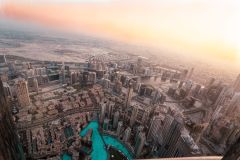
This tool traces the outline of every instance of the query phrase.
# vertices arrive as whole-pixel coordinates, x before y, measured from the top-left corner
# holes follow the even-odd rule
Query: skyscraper
[[[115,84],[113,89],[115,93],[120,94],[122,93],[122,82],[120,80],[116,80]]]
[[[130,119],[130,126],[133,126],[136,120],[138,112],[138,106],[133,106],[132,113]]]
[[[128,142],[129,139],[131,134],[131,128],[129,127],[124,131],[124,135],[123,140],[124,142]]]
[[[202,86],[200,84],[196,84],[194,88],[193,87],[190,93],[190,96],[197,97],[198,97],[199,94]]]
[[[11,78],[15,78],[16,74],[16,67],[15,62],[10,62],[9,64],[8,62],[8,67],[9,71],[8,69],[8,74]]]
[[[115,102],[111,101],[110,101],[107,107],[107,112],[108,118],[111,118],[113,113],[112,114],[115,104]]]
[[[107,102],[103,102],[99,105],[101,105],[101,111],[100,118],[100,122],[104,122],[103,121],[105,117],[106,110],[107,108],[106,109],[107,105]]]
[[[137,73],[141,73],[140,72],[143,66],[143,57],[139,56],[137,62]]]
[[[89,72],[85,71],[82,73],[81,84],[84,85],[88,85],[89,77]]]
[[[137,127],[135,135],[135,143],[140,133],[143,132],[144,128],[145,127],[141,125]]]
[[[181,135],[182,124],[176,120],[176,119],[168,115],[167,115],[164,121],[163,132],[163,142],[162,147],[160,152],[161,156],[162,157],[173,157],[175,153],[175,146],[179,139]]]
[[[79,82],[79,77],[80,73],[75,71],[71,71],[70,74],[70,84],[73,85],[78,82]]]
[[[0,124],[0,159],[3,160],[12,160],[25,159],[22,152],[19,142],[17,134],[14,130],[15,130],[13,122],[9,109],[8,103],[6,99],[6,96],[4,95],[3,86],[1,79],[0,80]]]
[[[61,82],[64,83],[65,83],[65,64],[63,61],[62,64],[60,72],[60,77],[59,77]]]
[[[153,98],[152,99],[152,104],[156,104],[160,102],[161,97],[161,95],[162,97],[161,92],[159,88],[158,90],[156,90]]]
[[[3,83],[3,87],[5,96],[11,96],[12,94],[11,89],[8,83],[4,82]]]
[[[227,110],[227,115],[233,117],[235,117],[235,115],[239,114],[240,108],[240,92],[236,93],[235,94],[231,100]]]
[[[120,113],[119,115],[119,111],[116,111],[113,118],[113,127],[114,129],[117,128],[119,117]]]
[[[163,126],[162,129],[163,127],[162,133],[163,137],[166,137],[168,134],[168,132],[170,129],[171,124],[174,119],[172,116],[168,115],[167,114],[164,120]]]
[[[101,82],[102,85],[104,89],[109,89],[110,85],[110,80],[108,79],[103,78]]]
[[[151,122],[151,123],[147,136],[147,140],[154,140],[156,139],[158,134],[160,134],[159,131],[160,133],[160,129],[162,125],[162,117],[158,116],[154,116]]]
[[[117,133],[116,131],[118,137],[121,133],[123,124],[122,120],[121,122],[120,120],[118,123],[117,129]]]
[[[150,108],[146,108],[145,110],[144,108],[144,113],[143,113],[141,121],[143,125],[144,124],[145,125],[148,121],[150,113]]]
[[[224,86],[219,95],[214,104],[217,108],[218,105],[223,105],[226,99],[232,95],[233,94],[233,90],[227,86]]]
[[[18,79],[16,82],[16,91],[17,97],[19,104],[21,107],[25,107],[29,106],[31,102],[30,103],[30,99],[28,89],[27,81],[26,81],[23,79]]]
[[[129,106],[132,98],[133,92],[133,87],[131,82],[128,87],[127,96],[126,94],[125,103],[125,108],[126,110]]]
[[[38,92],[39,88],[38,87],[38,82],[36,78],[34,78],[33,83],[33,85],[35,92]]]
[[[109,121],[111,121],[107,118],[105,118],[103,124],[103,128],[106,132],[109,128]]]
[[[144,132],[140,132],[138,136],[137,135],[137,139],[135,145],[134,151],[136,155],[136,157],[139,157],[141,155],[144,145],[146,138],[145,133]]]
[[[5,55],[0,55],[0,63],[6,63],[7,62],[6,59],[6,55],[4,54]]]
[[[199,148],[193,140],[189,135],[183,135],[185,134],[181,135],[179,139],[175,145],[174,148],[175,148],[174,151],[173,157],[182,157],[189,156],[189,157],[193,156],[200,155],[200,153],[201,153]]]
[[[229,148],[227,152],[223,158],[223,160],[224,160],[239,159],[240,155],[240,139],[239,137],[237,141],[236,139],[236,142]]]
[[[88,79],[88,83],[93,84],[97,83],[96,82],[96,72],[89,72]]]
[[[234,91],[236,92],[240,92],[240,74],[239,74],[236,79],[233,85]]]

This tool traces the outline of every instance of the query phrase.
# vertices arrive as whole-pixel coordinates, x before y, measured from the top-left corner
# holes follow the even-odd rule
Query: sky
[[[26,24],[32,22],[53,28],[75,33],[84,33],[135,44],[140,44],[157,47],[186,55],[201,57],[207,59],[212,58],[231,63],[240,63],[240,0],[146,0],[0,0],[1,17],[25,22]]]

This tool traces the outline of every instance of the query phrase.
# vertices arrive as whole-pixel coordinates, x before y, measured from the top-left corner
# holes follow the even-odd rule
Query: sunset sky
[[[85,33],[102,37],[106,37],[111,39],[123,41],[129,43],[136,43],[151,46],[156,46],[160,48],[166,49],[183,54],[188,54],[225,60],[229,62],[240,63],[240,0],[0,0],[1,10],[1,17],[23,21],[27,23],[32,22],[40,24],[49,27],[77,33]]]

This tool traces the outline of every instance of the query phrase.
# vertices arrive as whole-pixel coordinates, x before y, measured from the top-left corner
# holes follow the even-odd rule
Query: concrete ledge
[[[183,157],[169,158],[164,158],[150,159],[137,159],[140,160],[221,160],[222,158],[223,157],[215,156],[204,156],[202,157]]]

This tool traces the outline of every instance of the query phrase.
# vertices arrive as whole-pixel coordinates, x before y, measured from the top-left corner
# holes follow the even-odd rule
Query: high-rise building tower
[[[240,74],[239,74],[236,79],[233,85],[234,91],[236,92],[240,92]]]
[[[79,82],[80,73],[75,71],[70,71],[70,84],[73,85],[78,82]]]
[[[117,136],[120,136],[122,129],[123,123],[124,122],[120,121],[118,123],[117,130],[116,134],[117,132]]]
[[[155,141],[155,138],[156,140],[158,134],[159,134],[161,126],[162,126],[162,117],[158,116],[154,116],[151,122],[151,123],[147,136],[147,140],[148,140],[152,141],[151,140]]]
[[[38,89],[39,90],[37,78],[34,78],[33,83],[33,85],[34,91],[38,93]]]
[[[115,93],[120,94],[122,93],[122,82],[119,80],[118,79],[115,83],[115,84],[113,89]]]
[[[176,142],[174,149],[175,147],[174,151],[175,149],[173,156],[174,157],[191,157],[196,156],[201,154],[199,147],[198,147],[192,138],[188,135],[182,134],[179,139],[177,143]]]
[[[171,124],[174,119],[172,116],[168,115],[166,115],[166,116],[163,123],[163,127],[161,128],[163,128],[162,132],[162,136],[165,137],[169,134],[168,132],[170,129]]]
[[[8,62],[8,67],[9,71],[8,69],[8,75],[12,78],[14,78],[16,75],[16,67],[15,62],[10,62],[9,64]]]
[[[140,132],[137,137],[137,139],[135,145],[134,152],[135,150],[136,157],[139,157],[140,156],[144,146],[145,140],[146,142],[146,137],[144,132]]]
[[[88,80],[90,84],[95,84],[96,82],[96,72],[89,72],[88,79]]]
[[[131,134],[131,128],[129,127],[125,130],[123,140],[124,142],[128,142],[129,139]]]
[[[104,122],[103,121],[105,117],[107,106],[107,102],[103,102],[99,105],[101,105],[101,111],[100,118],[100,122]]]
[[[3,82],[3,87],[5,96],[8,96],[6,97],[11,96],[12,96],[12,92],[10,86],[7,82]]]
[[[194,88],[191,89],[190,96],[197,97],[198,97],[202,86],[200,84],[196,84],[194,87]]]
[[[109,128],[109,121],[111,121],[107,118],[105,118],[103,124],[103,128],[106,132]]]
[[[123,122],[121,121],[118,122],[117,132],[117,136],[120,136],[122,130],[123,124]]]
[[[139,56],[137,62],[137,73],[141,73],[140,72],[143,66],[143,57]]]
[[[229,86],[224,86],[215,102],[214,105],[216,107],[219,105],[223,105],[225,103],[226,99],[227,99],[233,95],[233,91],[232,88],[227,87]]]
[[[238,138],[234,144],[230,147],[226,153],[223,158],[223,160],[227,160],[238,159],[240,158],[240,138]]]
[[[111,101],[110,101],[107,107],[107,114],[109,119],[112,118],[113,112],[112,114],[115,104],[115,102]]]
[[[229,107],[228,105],[227,113],[226,113],[228,116],[235,117],[235,115],[239,114],[240,110],[240,92],[239,92],[235,93],[235,94],[230,102]]]
[[[114,129],[117,128],[119,118],[120,114],[119,111],[116,111],[113,118],[113,127]]]
[[[81,84],[84,85],[88,85],[89,77],[89,72],[85,71],[82,73]]]
[[[103,78],[101,83],[104,89],[109,89],[110,85],[110,80],[108,79]]]
[[[133,88],[132,83],[130,83],[128,89],[127,94],[125,100],[125,108],[126,110],[129,106],[132,98],[133,92]]]
[[[144,126],[140,125],[136,128],[135,135],[135,142],[136,142],[138,137],[141,132],[143,132],[144,128]]]
[[[130,119],[130,126],[133,126],[136,120],[138,112],[138,106],[133,106],[132,113]]]
[[[144,126],[148,121],[150,113],[150,108],[146,108],[145,110],[144,108],[144,113],[143,113],[141,121]]]
[[[162,158],[163,157],[173,157],[175,153],[175,146],[179,139],[181,135],[182,124],[172,117],[168,115],[167,114],[165,121],[164,119],[163,136],[163,143],[160,154]]]
[[[152,99],[152,103],[153,105],[159,103],[162,95],[161,96],[161,92],[159,88],[158,90],[156,90],[153,98]]]
[[[9,108],[10,108],[5,95],[4,94],[2,81],[0,79],[0,159],[3,160],[14,160],[25,159],[20,146],[18,136],[15,130],[13,122],[11,112],[10,114]]]
[[[6,55],[4,54],[2,55],[0,55],[0,63],[7,63],[6,60]]]
[[[62,64],[60,72],[59,80],[63,83],[65,83],[65,64],[63,61]]]
[[[23,79],[18,79],[16,82],[16,93],[19,104],[21,107],[25,107],[29,106],[31,102],[30,101],[29,93],[28,88],[27,81]]]

